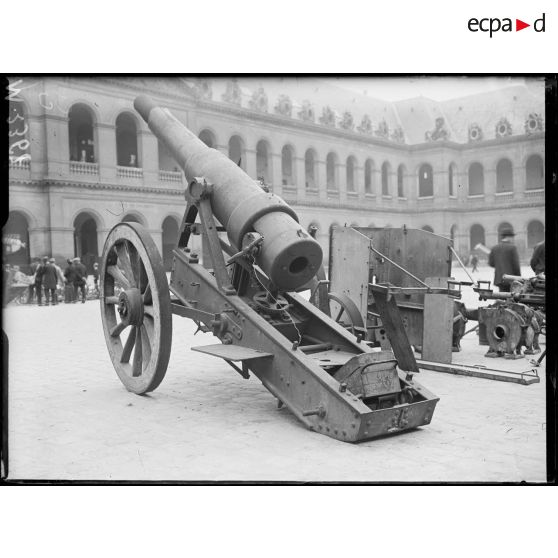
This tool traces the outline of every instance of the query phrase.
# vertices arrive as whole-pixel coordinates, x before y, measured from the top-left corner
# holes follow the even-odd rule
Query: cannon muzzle
[[[196,177],[203,177],[214,186],[211,201],[213,213],[226,230],[231,244],[237,249],[241,249],[245,233],[254,231],[263,236],[262,248],[255,260],[279,290],[294,290],[308,282],[318,271],[323,257],[321,247],[300,225],[295,211],[275,194],[264,192],[252,178],[221,152],[208,147],[167,110],[159,107],[148,96],[138,96],[133,105],[159,140],[163,142],[183,170],[189,183]]]

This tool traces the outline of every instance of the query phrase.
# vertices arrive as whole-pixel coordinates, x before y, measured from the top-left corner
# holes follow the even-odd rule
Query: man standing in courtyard
[[[495,268],[494,285],[499,287],[499,292],[510,292],[511,285],[503,283],[502,279],[503,275],[514,275],[519,276],[521,275],[518,251],[516,247],[513,243],[514,232],[510,229],[506,228],[501,233],[501,240],[490,252],[488,262],[490,266]]]
[[[86,299],[86,288],[87,272],[85,266],[81,262],[80,258],[76,257],[73,261],[74,281],[74,302],[77,302],[78,294],[78,290],[81,290],[82,299],[82,303],[85,303]]]
[[[57,289],[58,277],[56,269],[51,259],[50,261],[44,261],[43,284],[44,289],[45,293],[45,305],[49,306],[49,301],[51,305],[56,305],[58,301],[57,298]],[[42,259],[47,260],[47,258]]]
[[[35,274],[34,288],[37,299],[38,305],[41,306],[43,305],[42,299],[43,277],[45,272],[48,259],[47,257],[43,257],[41,262],[36,269]]]
[[[64,297],[65,303],[71,303],[75,301],[74,292],[74,283],[75,275],[73,267],[73,263],[71,259],[67,259],[67,265],[64,270],[63,274],[65,279],[65,292]]]

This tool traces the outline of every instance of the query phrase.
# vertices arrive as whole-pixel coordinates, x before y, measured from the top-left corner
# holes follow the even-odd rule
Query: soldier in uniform
[[[490,266],[495,268],[494,285],[498,286],[500,292],[510,292],[511,285],[502,283],[503,274],[521,276],[518,249],[513,243],[514,232],[510,229],[504,229],[501,234],[501,240],[490,252],[488,262]]]

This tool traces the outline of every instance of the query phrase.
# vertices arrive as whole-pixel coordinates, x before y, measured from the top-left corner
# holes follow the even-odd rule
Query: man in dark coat
[[[502,281],[503,274],[521,276],[518,251],[513,242],[514,232],[510,229],[504,229],[501,234],[501,240],[497,245],[493,247],[490,253],[488,262],[490,266],[495,268],[494,285],[498,286],[500,292],[510,292],[511,284],[504,284]]]
[[[65,285],[65,303],[71,303],[75,301],[74,292],[74,287],[75,271],[74,273],[73,263],[71,259],[67,259],[67,265],[64,271]]]
[[[48,259],[47,257],[43,257],[41,262],[38,266],[35,272],[35,278],[34,287],[37,298],[38,303],[39,307],[43,305],[42,298],[43,280],[43,277]]]
[[[55,266],[49,261],[44,262],[43,285],[45,293],[45,305],[49,306],[49,300],[52,305],[57,305],[57,294],[56,292],[58,280],[58,275]]]
[[[533,270],[537,275],[545,272],[545,240],[535,245],[530,263],[530,265]]]
[[[81,290],[82,299],[82,303],[85,303],[86,299],[86,289],[87,271],[85,267],[81,262],[80,258],[76,257],[73,261],[74,277],[74,291],[75,301],[77,301],[78,295],[78,290]]]

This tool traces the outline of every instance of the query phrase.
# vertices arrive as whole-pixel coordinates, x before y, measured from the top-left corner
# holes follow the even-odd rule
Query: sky
[[[421,96],[428,97],[436,101],[441,101],[494,90],[513,85],[532,85],[536,88],[541,89],[540,80],[533,80],[520,77],[408,77],[393,78],[388,76],[365,78],[355,77],[331,78],[327,80],[341,88],[389,101],[394,101]]]

